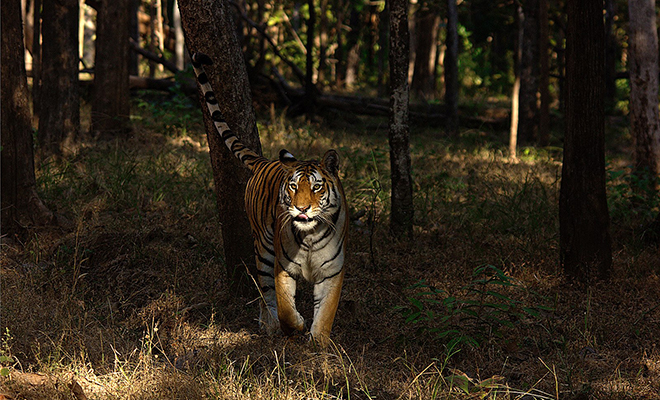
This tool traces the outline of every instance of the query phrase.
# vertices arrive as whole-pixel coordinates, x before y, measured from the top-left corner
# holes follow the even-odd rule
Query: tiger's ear
[[[332,149],[327,151],[324,155],[322,159],[322,165],[327,171],[336,176],[338,175],[339,169],[339,154],[334,150]]]
[[[279,161],[286,166],[289,166],[296,162],[297,160],[288,150],[284,149],[282,149],[279,154]]]

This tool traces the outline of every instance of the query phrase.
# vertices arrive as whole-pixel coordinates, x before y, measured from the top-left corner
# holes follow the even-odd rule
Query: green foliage
[[[609,164],[606,169],[606,173],[608,193],[608,206],[612,220],[620,220],[628,222],[639,219],[647,221],[653,218],[657,213],[660,206],[660,198],[657,194],[655,187],[657,181],[652,174],[640,174],[634,173],[630,167],[619,169],[615,169]]]
[[[492,337],[499,337],[503,329],[509,328],[513,329],[526,320],[540,317],[543,311],[552,311],[550,307],[539,304],[526,305],[522,300],[515,299],[511,296],[527,290],[508,276],[500,269],[491,265],[483,265],[474,269],[471,282],[458,291],[464,295],[452,295],[444,290],[435,288],[424,281],[420,281],[409,288],[417,291],[408,298],[408,305],[396,307],[403,315],[405,324],[415,324],[419,332],[427,333],[444,342],[449,350],[465,345],[476,347]]]
[[[183,89],[184,81],[192,79],[191,66],[187,71],[180,73],[175,76],[174,86],[169,88],[169,93],[165,96],[160,96],[152,91],[141,91],[134,98],[138,109],[142,110],[141,117],[136,118],[144,118],[152,125],[159,127],[159,130],[166,132],[179,132],[184,135],[192,124],[198,124],[202,121],[201,110],[196,101],[185,93]]]

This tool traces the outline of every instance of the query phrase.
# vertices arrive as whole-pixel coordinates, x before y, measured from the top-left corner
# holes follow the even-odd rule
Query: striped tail
[[[204,94],[206,104],[217,131],[227,147],[232,153],[252,171],[253,171],[263,162],[267,160],[244,145],[232,131],[226,122],[218,106],[218,102],[202,65],[211,65],[212,61],[209,56],[202,53],[194,53],[191,57],[193,66],[197,79]]]

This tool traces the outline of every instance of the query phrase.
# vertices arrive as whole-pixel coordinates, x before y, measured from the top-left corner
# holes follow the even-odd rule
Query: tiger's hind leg
[[[273,334],[279,329],[280,325],[277,316],[277,303],[275,291],[274,270],[274,261],[275,257],[267,251],[259,252],[258,248],[255,246],[256,261],[258,277],[259,288],[262,299],[260,305],[259,326],[269,334]]]

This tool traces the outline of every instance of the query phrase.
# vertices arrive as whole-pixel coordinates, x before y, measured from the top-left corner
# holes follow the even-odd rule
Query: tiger
[[[259,325],[270,333],[280,330],[287,335],[306,332],[305,320],[298,311],[295,303],[296,285],[301,278],[313,284],[314,312],[310,330],[311,339],[323,346],[327,345],[338,307],[345,272],[344,263],[349,223],[347,202],[339,175],[339,155],[334,149],[328,150],[320,160],[299,161],[286,149],[279,151],[279,159],[271,161],[248,148],[231,130],[221,113],[213,90],[204,69],[204,65],[212,65],[212,60],[206,54],[196,53],[191,57],[194,70],[209,112],[218,133],[227,147],[252,173],[246,187],[245,206],[253,236],[259,288],[262,298],[259,319]]]

